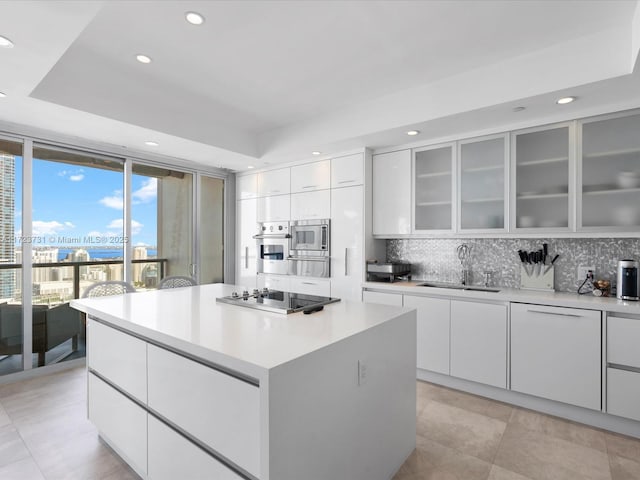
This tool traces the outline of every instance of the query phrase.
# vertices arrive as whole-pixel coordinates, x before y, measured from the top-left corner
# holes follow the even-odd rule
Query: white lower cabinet
[[[387,293],[380,292],[364,291],[363,294],[363,302],[368,303],[376,303],[389,305],[396,306],[403,306],[403,295],[399,294]]]
[[[149,434],[148,447],[148,479],[155,480],[200,479],[206,474],[206,478],[221,480],[243,480],[240,476],[213,457],[151,415],[148,416],[148,430]]]
[[[601,312],[597,311],[515,303],[511,304],[511,390],[596,410],[601,410]]]
[[[460,301],[453,300],[451,304],[451,337],[450,341],[451,355],[450,375],[457,377],[502,388],[507,388],[507,305],[502,305]]]
[[[607,413],[635,420],[640,421],[640,372],[622,370],[611,368],[607,368]]]
[[[97,428],[99,432],[133,468],[137,472],[144,478],[147,472],[147,411],[93,374],[88,373],[88,413],[89,419]],[[117,411],[117,415],[112,414]]]
[[[294,277],[290,279],[290,291],[292,292],[310,295],[331,296],[331,283],[329,279],[308,277]]]
[[[417,368],[428,370],[448,375],[450,371],[450,313],[451,301],[447,299],[432,298],[419,296],[404,295],[404,307],[417,308]]]
[[[153,345],[148,345],[148,405],[150,409],[186,431],[209,447],[243,468],[257,478],[260,474],[260,399],[258,387]]]
[[[267,288],[274,290],[284,291],[287,292],[291,290],[291,277],[286,275],[266,274],[258,274],[257,279],[257,288],[262,289],[266,287]]]
[[[640,319],[617,317],[609,316],[607,320],[607,360],[609,364],[620,365],[640,369]]]

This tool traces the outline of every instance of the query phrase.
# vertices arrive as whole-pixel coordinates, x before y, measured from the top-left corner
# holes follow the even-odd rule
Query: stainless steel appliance
[[[265,288],[261,290],[254,289],[251,295],[247,290],[241,293],[233,292],[231,296],[216,298],[216,302],[234,305],[277,313],[286,314],[302,311],[315,311],[328,304],[341,301],[339,298],[302,294],[271,290]]]
[[[618,260],[617,277],[617,298],[624,300],[640,300],[640,284],[638,276],[638,273],[640,269],[640,262],[633,260]]]
[[[367,263],[367,279],[370,281],[386,281],[393,282],[398,279],[401,278],[411,279],[411,264],[405,263],[375,263]]]
[[[319,220],[304,220],[292,221],[290,229],[291,233],[290,251],[288,267],[288,273],[292,275],[319,277],[330,277],[330,220],[326,219]]]
[[[257,273],[283,274],[287,274],[288,269],[289,245],[290,235],[288,222],[266,222],[258,224],[258,229],[259,233],[253,237],[257,242]]]

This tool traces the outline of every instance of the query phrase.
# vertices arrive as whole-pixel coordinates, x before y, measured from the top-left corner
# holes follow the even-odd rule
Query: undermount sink
[[[486,287],[478,286],[470,286],[459,284],[446,283],[430,282],[425,282],[417,285],[417,286],[437,288],[455,289],[459,290],[478,291],[497,293],[501,290],[495,289]]]

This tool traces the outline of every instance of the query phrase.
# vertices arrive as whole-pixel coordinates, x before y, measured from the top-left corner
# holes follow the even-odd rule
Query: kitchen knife
[[[543,264],[546,264],[546,259],[548,255],[548,245],[547,243],[543,243]]]
[[[552,267],[554,263],[555,263],[559,256],[559,254],[556,254],[554,258],[553,258],[551,262],[546,268],[544,272],[545,275]]]

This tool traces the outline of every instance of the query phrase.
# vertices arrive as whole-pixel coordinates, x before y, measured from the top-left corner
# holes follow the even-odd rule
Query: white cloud
[[[123,209],[124,204],[122,196],[113,195],[115,196],[110,196],[104,197],[98,202],[107,207],[119,210]]]
[[[70,175],[69,178],[70,181],[76,182],[80,181],[84,179],[84,174],[77,174],[73,175]]]
[[[132,193],[133,200],[142,203],[146,203],[151,201],[157,197],[157,178],[150,178],[147,180],[142,182],[142,186],[137,190]]]
[[[123,231],[124,225],[123,219],[119,218],[115,219],[109,223],[106,228],[111,229],[117,229],[121,232]],[[144,225],[137,221],[132,218],[131,225],[132,235],[138,234],[141,230]]]
[[[43,221],[37,220],[33,222],[32,228],[34,236],[53,235],[70,228],[74,228],[74,225],[70,222],[64,222],[64,224],[57,221]]]

